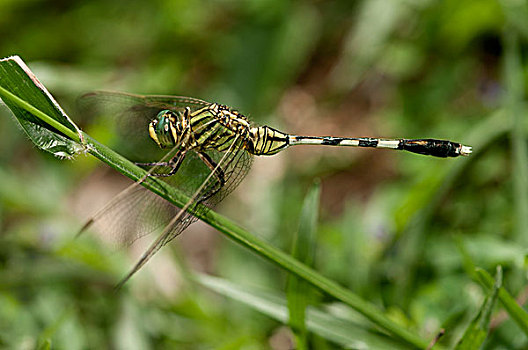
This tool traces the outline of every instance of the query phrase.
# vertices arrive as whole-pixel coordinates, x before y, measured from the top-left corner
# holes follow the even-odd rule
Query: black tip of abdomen
[[[448,157],[456,157],[460,156],[461,144],[445,140],[427,139],[418,139],[416,140],[401,140],[398,148],[404,150],[415,153],[432,156],[445,158]]]

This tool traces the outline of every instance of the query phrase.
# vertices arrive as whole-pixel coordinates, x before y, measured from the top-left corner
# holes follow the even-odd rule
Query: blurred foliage
[[[436,159],[387,151],[300,147],[255,162],[251,174],[219,210],[285,251],[290,251],[304,197],[315,177],[321,178],[321,209],[314,267],[384,309],[392,318],[429,339],[445,328],[440,344],[455,345],[487,295],[464,269],[464,260],[453,237],[462,240],[475,264],[493,273],[497,264],[504,266],[504,287],[521,301],[526,294],[527,203],[526,106],[528,6],[525,1],[462,0],[432,1],[395,0],[219,1],[88,1],[1,0],[0,11],[0,57],[20,54],[78,124],[103,143],[112,139],[104,125],[84,120],[74,109],[78,94],[99,88],[132,92],[188,95],[235,106],[255,120],[294,133],[344,136],[429,137],[450,139],[474,146],[474,155],[467,159]],[[241,285],[253,285],[284,292],[287,275],[224,239],[204,225],[195,224],[149,264],[117,295],[111,288],[133,261],[111,252],[95,240],[72,240],[82,222],[123,185],[120,177],[84,155],[72,161],[61,161],[35,149],[0,107],[0,347],[30,349],[38,347],[64,349],[99,348],[216,348],[235,349],[288,348],[292,337],[281,324],[238,302],[221,297],[195,284],[188,276],[197,270],[215,274]],[[528,340],[514,322],[494,312],[485,348],[526,349]],[[310,338],[316,348],[333,348],[337,345],[317,337]],[[349,309],[331,311],[358,318]],[[361,319],[357,321],[368,330],[369,324]],[[322,305],[333,300],[317,298]]]

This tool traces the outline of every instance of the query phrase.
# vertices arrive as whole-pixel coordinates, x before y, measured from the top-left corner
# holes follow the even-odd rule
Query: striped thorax
[[[190,117],[190,134],[189,147],[203,150],[214,149],[221,152],[229,149],[235,139],[244,141],[249,135],[250,124],[245,116],[223,105],[213,103],[192,113]]]
[[[252,155],[273,155],[288,146],[289,140],[288,135],[267,126],[259,127],[252,127],[246,117],[235,110],[223,105],[214,103],[193,112],[187,109],[185,113],[162,110],[149,124],[149,135],[161,148],[172,147],[180,143],[183,148],[208,150],[213,149],[224,151],[228,149],[237,136],[246,150]]]
[[[241,140],[244,145],[252,143],[251,136],[251,128],[250,124],[245,116],[223,105],[213,103],[202,108],[192,112],[188,108],[184,113],[167,110],[162,111],[149,123],[149,135],[161,148],[172,147],[179,144],[182,148],[202,150],[215,149],[220,152],[227,150],[235,139]]]

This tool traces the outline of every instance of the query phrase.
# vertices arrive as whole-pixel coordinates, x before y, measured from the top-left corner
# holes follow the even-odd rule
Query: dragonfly
[[[162,230],[157,238],[147,249],[118,285],[119,288],[138,271],[164,246],[185,230],[197,217],[190,213],[202,213],[217,204],[234,190],[250,169],[254,156],[271,156],[295,145],[316,145],[338,147],[356,147],[399,150],[441,158],[467,156],[472,152],[471,147],[447,140],[429,139],[391,139],[364,137],[303,136],[288,134],[268,126],[258,126],[237,110],[228,106],[189,97],[157,95],[139,95],[117,92],[96,91],[85,95],[80,100],[82,104],[118,120],[118,130],[132,130],[133,134],[125,134],[126,145],[142,139],[134,146],[141,148],[143,156],[134,155],[140,160],[136,164],[147,169],[147,175],[124,190],[88,220],[79,233],[84,232],[94,224],[120,246],[129,245],[152,232]],[[183,208],[179,208],[156,194],[145,189],[141,184],[148,177],[156,177],[179,189],[190,198]]]

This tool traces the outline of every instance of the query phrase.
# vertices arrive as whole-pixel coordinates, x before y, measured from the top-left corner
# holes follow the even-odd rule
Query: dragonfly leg
[[[140,162],[134,162],[135,165],[142,166],[170,166],[170,162],[148,162],[144,163]]]
[[[209,157],[206,153],[198,152],[197,153],[200,158],[211,170],[218,181],[216,188],[215,188],[204,195],[200,200],[201,201],[207,200],[213,196],[217,193],[224,187],[225,183],[225,174],[223,170],[219,167],[214,160]]]
[[[175,174],[178,170],[184,159],[186,154],[186,150],[181,150],[176,153],[176,155],[168,162],[143,163],[141,163],[145,165],[158,166],[164,166],[169,167],[172,169],[167,173],[152,173],[148,174],[148,176],[159,177],[169,177]]]

